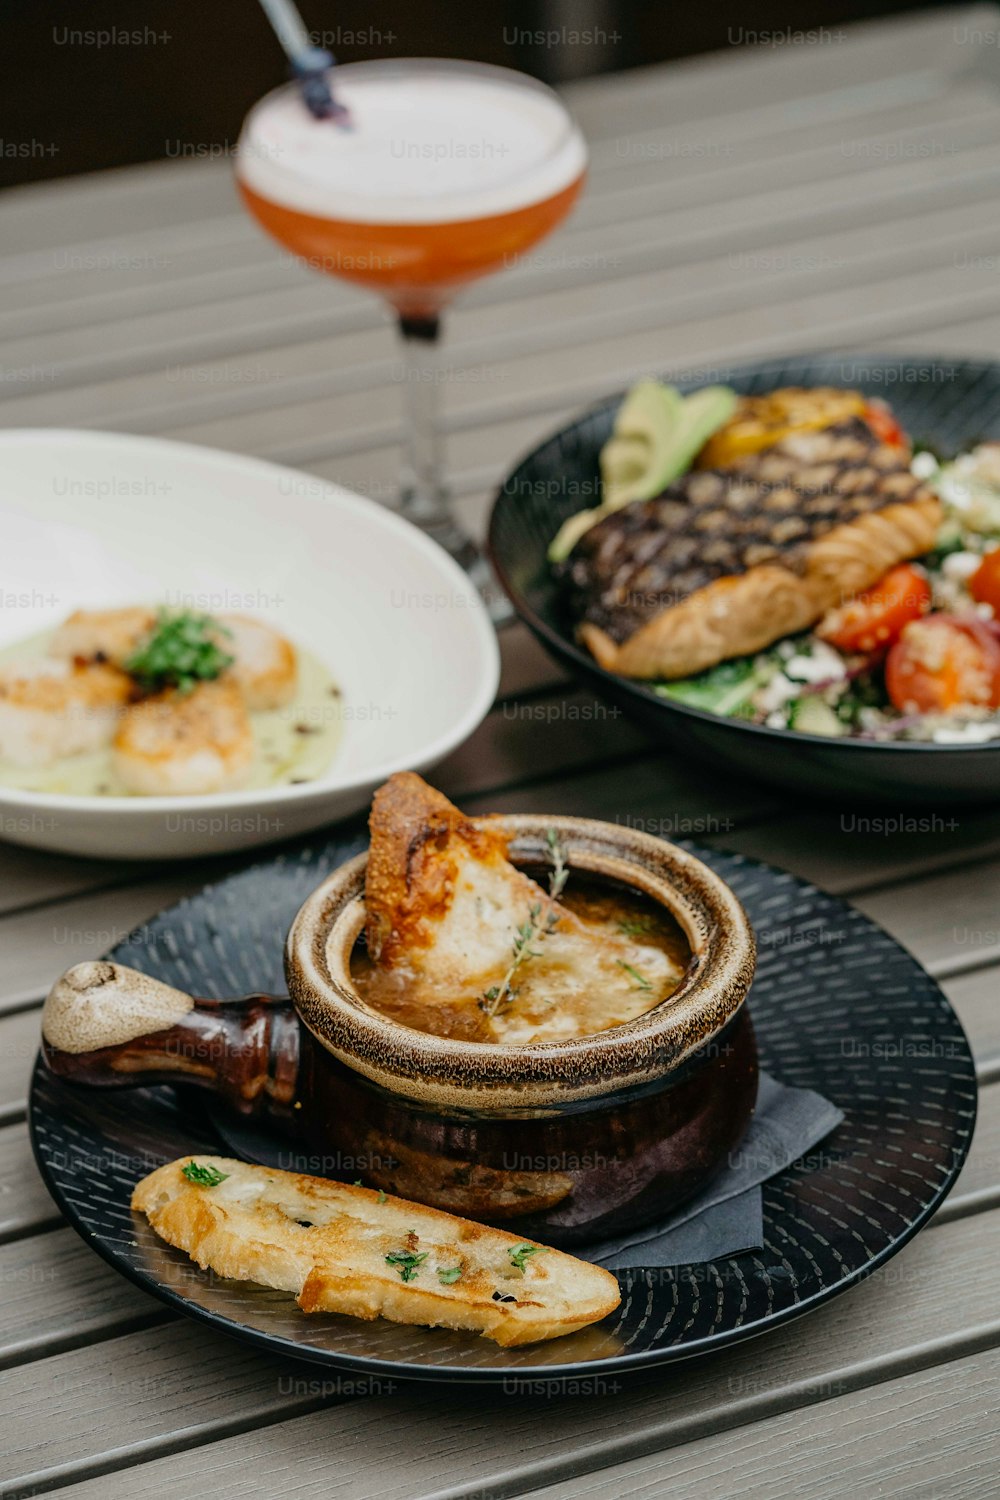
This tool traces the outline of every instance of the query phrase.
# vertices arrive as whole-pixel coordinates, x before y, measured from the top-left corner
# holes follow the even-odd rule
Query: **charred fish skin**
[[[814,622],[838,593],[835,579],[826,578],[821,589],[810,576],[832,533],[858,552],[846,573],[840,598],[871,582],[856,583],[890,556],[881,570],[932,545],[939,504],[929,489],[909,471],[909,450],[881,443],[863,420],[853,418],[829,428],[796,433],[721,470],[692,470],[652,500],[633,502],[591,527],[557,571],[568,609],[581,628],[581,636],[603,665],[660,616],[686,605],[686,614],[704,591],[718,601],[720,587],[762,569],[802,582],[803,598],[792,612],[800,629]],[[771,636],[761,618],[746,622],[748,646],[730,650],[732,631],[715,631],[716,642],[689,640],[689,665],[679,665],[672,650],[662,665],[662,676],[677,676],[762,647],[786,633],[787,610],[777,612]],[[887,527],[862,524],[882,511],[905,521],[895,537]],[[644,671],[634,673],[626,662],[609,667],[633,675],[659,675],[642,651]],[[766,595],[757,590],[754,608],[767,608]],[[726,606],[735,607],[739,598],[730,588]],[[902,511],[914,506],[912,527]],[[865,547],[871,551],[871,568],[865,568]]]

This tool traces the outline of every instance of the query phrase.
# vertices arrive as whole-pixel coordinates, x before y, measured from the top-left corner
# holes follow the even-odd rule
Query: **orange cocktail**
[[[239,189],[250,212],[275,240],[310,267],[367,287],[383,296],[396,312],[404,340],[405,397],[408,422],[403,509],[468,565],[476,554],[451,521],[441,483],[434,401],[440,383],[433,362],[441,310],[463,285],[510,264],[556,227],[569,211],[582,186],[586,161],[584,142],[557,96],[538,82],[506,69],[437,60],[386,60],[337,67],[328,75],[337,100],[346,110],[350,123],[311,116],[293,84],[266,96],[249,114],[241,135],[237,166]]]
[[[309,267],[360,283],[383,295],[401,313],[419,316],[435,315],[457,287],[508,264],[546,235],[565,217],[582,187],[582,176],[546,199],[506,213],[456,221],[413,224],[375,224],[306,214],[271,201],[240,182],[242,200],[268,233]]]

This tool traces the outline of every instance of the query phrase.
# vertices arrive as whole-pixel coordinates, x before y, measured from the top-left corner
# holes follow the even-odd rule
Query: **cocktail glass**
[[[370,288],[386,299],[396,314],[402,345],[406,426],[400,508],[484,583],[487,575],[481,554],[454,520],[443,479],[438,397],[448,372],[438,362],[442,310],[467,283],[506,266],[548,234],[568,213],[580,191],[587,161],[583,140],[557,95],[537,81],[508,69],[462,62],[417,59],[374,61],[337,66],[329,77],[338,103],[346,108],[350,124],[311,116],[294,84],[275,90],[253,107],[244,124],[237,159],[238,186],[247,208],[269,234],[309,266]]]

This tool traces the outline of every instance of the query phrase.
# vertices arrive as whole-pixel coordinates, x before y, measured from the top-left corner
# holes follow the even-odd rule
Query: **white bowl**
[[[22,844],[87,856],[160,859],[217,853],[288,838],[359,810],[379,783],[395,771],[430,767],[465,740],[489,710],[499,681],[499,655],[494,630],[473,585],[443,550],[398,516],[327,481],[261,461],[185,444],[109,433],[34,429],[0,431],[0,521],[5,565],[0,583],[0,648],[52,626],[75,608],[147,602],[242,612],[266,618],[325,663],[343,691],[346,729],[325,775],[302,785],[192,797],[84,797],[25,792],[0,786],[0,836]]]

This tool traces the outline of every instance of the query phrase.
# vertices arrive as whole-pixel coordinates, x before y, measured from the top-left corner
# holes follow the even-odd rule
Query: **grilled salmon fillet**
[[[656,499],[630,503],[589,529],[558,570],[581,639],[603,668],[634,678],[676,678],[691,675],[726,659],[759,651],[780,638],[809,628],[829,609],[873,584],[893,565],[932,549],[941,519],[940,501],[909,469],[910,450],[881,443],[864,421],[853,418],[822,430],[798,432],[721,470],[693,470],[666,488]]]
[[[610,1315],[621,1302],[618,1282],[609,1272],[561,1252],[489,1227],[372,1190],[211,1155],[168,1162],[141,1180],[133,1191],[132,1208],[145,1214],[158,1236],[219,1276],[276,1288],[294,1295],[304,1312],[337,1313],[370,1320],[380,1316],[397,1323],[471,1331],[506,1347],[554,1339]]]

